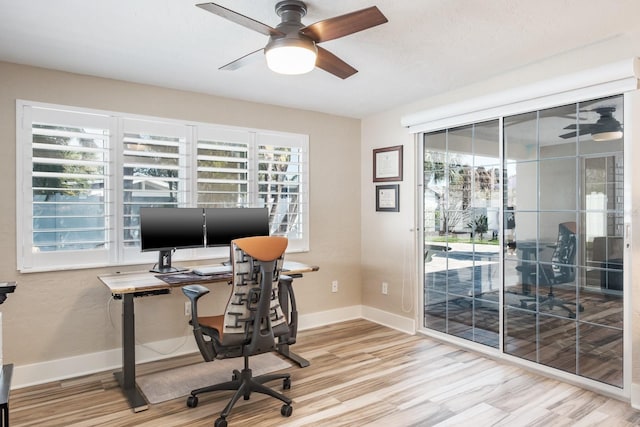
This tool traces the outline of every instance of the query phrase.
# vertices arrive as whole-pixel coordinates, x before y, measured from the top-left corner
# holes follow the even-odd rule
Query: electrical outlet
[[[382,286],[381,290],[382,294],[387,295],[388,293],[388,283],[386,282],[382,282]]]
[[[184,304],[184,316],[191,316],[191,305],[189,301],[185,301]]]
[[[335,280],[333,281],[332,282],[332,287],[331,289],[333,293],[339,292],[338,291],[338,282],[339,281]]]

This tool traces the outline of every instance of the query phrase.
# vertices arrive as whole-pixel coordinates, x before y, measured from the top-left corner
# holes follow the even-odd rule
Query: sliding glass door
[[[624,205],[622,95],[504,117],[496,120],[424,134],[424,327],[486,345],[520,358],[618,387],[623,387],[623,217]]]

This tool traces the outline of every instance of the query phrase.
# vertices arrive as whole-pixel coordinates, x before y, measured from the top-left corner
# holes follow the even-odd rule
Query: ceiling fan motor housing
[[[276,13],[281,17],[281,22],[275,28],[285,35],[271,35],[268,43],[264,49],[268,50],[275,47],[284,46],[296,46],[303,47],[316,52],[315,42],[309,37],[304,35],[299,32],[304,26],[301,21],[307,12],[306,4],[301,1],[293,0],[284,0],[276,4],[275,9]]]
[[[619,122],[613,117],[613,112],[615,112],[615,107],[602,107],[594,109],[600,116],[595,125],[599,132],[613,132],[621,130],[621,126]]]
[[[307,8],[305,3],[301,1],[297,0],[284,0],[279,2],[275,6],[275,10],[277,14],[281,17],[283,21],[296,20],[300,23],[301,18],[305,16],[307,12]],[[288,15],[291,13],[291,16]]]
[[[298,32],[306,26],[301,21],[307,12],[306,4],[301,1],[293,0],[284,0],[276,4],[275,9],[276,13],[281,17],[281,22],[275,28],[285,35],[284,36],[277,34],[270,36],[269,41],[265,47],[265,51],[278,47],[289,46],[301,47],[317,53],[317,49],[313,40],[309,37]]]

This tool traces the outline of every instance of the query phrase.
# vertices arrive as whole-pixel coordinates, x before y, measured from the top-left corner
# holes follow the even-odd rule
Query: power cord
[[[153,352],[160,355],[167,356],[173,354],[185,345],[189,336],[187,333],[189,329],[188,323],[185,323],[185,328],[183,332],[183,341],[178,345],[174,348],[167,352],[160,351],[139,340],[136,335],[135,342],[136,344]],[[116,330],[118,329],[114,322],[111,311],[111,305],[115,298],[112,294],[107,303],[107,310],[109,321],[113,329]]]
[[[401,308],[403,313],[410,313],[413,309],[414,305],[413,286],[413,257],[407,257],[407,244],[403,244],[403,255],[402,278]],[[405,291],[407,283],[407,277],[408,275],[409,303],[409,307],[405,308]],[[414,239],[408,240],[408,245],[411,245]],[[410,229],[410,233],[414,231],[414,229]],[[413,256],[412,252],[410,255]]]

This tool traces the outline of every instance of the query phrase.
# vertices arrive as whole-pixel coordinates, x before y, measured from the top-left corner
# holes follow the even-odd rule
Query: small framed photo
[[[403,148],[402,144],[397,146],[374,149],[373,152],[373,182],[402,181],[403,177]]]
[[[399,212],[399,184],[394,184],[392,185],[380,185],[376,186],[376,211],[383,212]]]

